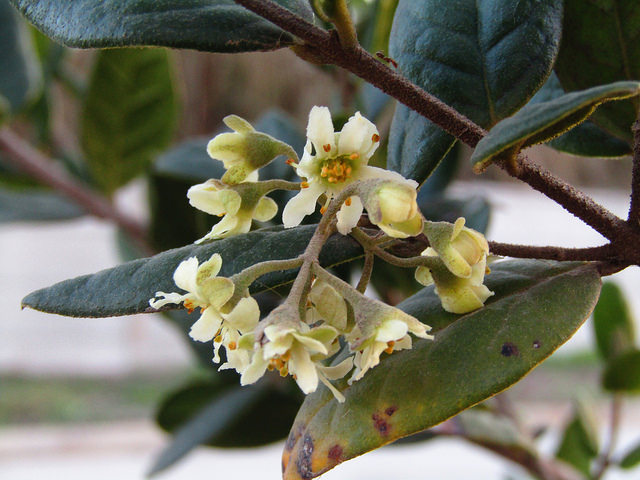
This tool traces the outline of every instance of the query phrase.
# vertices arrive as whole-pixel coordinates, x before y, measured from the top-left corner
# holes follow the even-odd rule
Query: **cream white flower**
[[[243,183],[230,187],[217,180],[212,179],[202,184],[195,185],[188,190],[187,196],[191,205],[200,210],[210,214],[223,217],[206,236],[195,242],[200,243],[204,241],[225,238],[230,236],[248,232],[251,228],[252,220],[267,221],[275,216],[278,210],[278,206],[274,200],[265,196],[258,188],[254,188],[251,183]],[[251,177],[257,179],[257,171]]]
[[[355,369],[349,381],[351,383],[362,378],[368,370],[378,365],[380,361],[380,355],[384,352],[390,354],[398,350],[413,348],[410,333],[420,338],[433,340],[433,336],[427,333],[431,328],[409,315],[396,308],[390,307],[383,314],[382,320],[378,320],[378,325],[364,338],[356,338],[363,333],[355,330],[352,334],[352,350],[356,350],[354,361]]]
[[[398,175],[400,179],[392,181],[383,181],[375,182],[364,198],[364,203],[369,216],[369,220],[388,235],[395,238],[404,238],[422,233],[424,220],[417,204],[417,182],[407,180]]]
[[[242,298],[230,312],[224,313],[224,307],[233,295],[235,287],[230,279],[222,277],[217,277],[222,264],[221,256],[216,253],[207,261],[200,265],[196,256],[192,257],[180,263],[173,275],[174,281],[179,288],[186,290],[187,294],[157,292],[155,296],[159,299],[150,299],[150,306],[157,309],[167,304],[183,304],[190,312],[197,308],[201,308],[201,314],[198,320],[192,325],[189,334],[194,340],[205,342],[214,340],[214,362],[220,363],[219,349],[222,344],[229,352],[236,349],[241,335],[252,331],[258,323],[260,312],[256,301],[251,297]]]
[[[341,132],[335,132],[329,110],[325,107],[314,106],[310,112],[307,130],[307,142],[303,156],[299,164],[295,166],[298,175],[307,179],[300,192],[288,202],[283,211],[283,224],[287,228],[299,225],[303,218],[315,211],[317,199],[324,194],[327,198],[324,209],[332,198],[340,193],[345,187],[358,180],[385,179],[409,182],[397,173],[366,165],[379,145],[380,138],[376,126],[358,112],[348,120]],[[363,206],[359,197],[353,195],[343,204],[337,216],[337,227],[341,234],[348,234],[357,223],[363,211]]]

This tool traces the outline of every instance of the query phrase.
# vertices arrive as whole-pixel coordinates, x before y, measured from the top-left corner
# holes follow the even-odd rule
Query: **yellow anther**
[[[290,357],[291,359],[291,354],[289,350],[288,351],[284,353],[281,357],[285,362],[289,361]]]
[[[328,178],[329,183],[337,183],[337,179],[334,177],[332,176]]]
[[[216,343],[221,343],[222,341],[222,336],[219,334],[215,336],[214,341]]]
[[[309,183],[305,181],[301,182],[301,188],[305,189],[308,188],[309,188]]]
[[[230,342],[229,343],[227,347],[227,348],[232,351],[236,349],[237,347],[237,346],[236,342],[232,342],[234,341]]]
[[[281,368],[279,371],[281,377],[286,377],[288,374],[288,369],[285,367]]]

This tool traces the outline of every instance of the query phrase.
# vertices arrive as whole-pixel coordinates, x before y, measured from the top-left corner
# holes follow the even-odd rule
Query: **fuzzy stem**
[[[374,261],[375,258],[372,252],[368,251],[365,254],[365,259],[361,276],[356,288],[359,292],[364,294],[368,285],[373,271]]]
[[[355,28],[345,0],[337,0],[335,4],[335,12],[331,19],[335,26],[342,46],[346,50],[354,50],[359,47],[356,30]]]
[[[391,264],[397,266],[404,268],[413,268],[421,266],[432,268],[442,262],[436,257],[420,256],[420,255],[408,258],[398,257],[384,250],[378,246],[361,230],[355,227],[351,233],[351,234],[363,247],[365,250],[370,252]]]
[[[152,254],[153,250],[147,240],[145,228],[137,222],[116,209],[106,198],[91,190],[74,179],[64,170],[47,157],[34,148],[8,128],[2,128],[0,132],[0,150],[6,152],[6,161],[33,178],[61,193],[75,202],[93,216],[111,221],[127,233],[132,240],[147,254]]]

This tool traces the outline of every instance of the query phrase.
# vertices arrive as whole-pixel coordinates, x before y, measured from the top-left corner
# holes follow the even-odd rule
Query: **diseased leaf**
[[[594,327],[596,343],[600,354],[604,359],[611,359],[620,354],[633,348],[635,341],[634,323],[622,291],[614,282],[604,282],[600,297],[594,311]]]
[[[10,114],[18,111],[28,102],[33,99],[41,86],[42,78],[29,33],[25,25],[7,0],[0,0],[0,57],[0,122]]]
[[[640,80],[640,3],[636,0],[565,0],[562,42],[555,67],[563,87],[568,91],[580,90],[595,86],[626,80]],[[593,119],[598,125],[627,142],[632,143],[631,127],[636,118],[640,104],[637,98],[607,105],[595,112]]]
[[[582,91],[570,93],[547,102],[527,105],[514,115],[498,123],[478,144],[471,158],[474,171],[481,172],[491,163],[494,158],[500,157],[508,160],[516,156],[518,152],[524,148],[547,141],[559,135],[587,119],[601,103],[637,96],[640,92],[640,82],[618,82],[612,84],[595,87]]]
[[[527,0],[514,2],[510,0],[400,0],[396,13],[390,39],[390,55],[398,64],[400,70],[407,78],[483,127],[488,128],[516,111],[529,100],[549,75],[558,50],[561,32],[562,2],[558,0]],[[398,105],[393,122],[389,145],[389,168],[422,183],[442,160],[454,142],[454,138],[406,107]]]
[[[615,392],[632,393],[640,393],[640,350],[632,349],[620,354],[609,361],[603,374],[603,387],[607,390]]]
[[[598,452],[597,430],[592,417],[583,405],[577,404],[574,408],[573,416],[571,420],[565,428],[561,442],[556,453],[556,457],[571,465],[586,476],[588,478],[591,468],[591,461],[597,456]]]
[[[85,102],[83,107],[81,141],[87,162],[95,181],[106,193],[110,194],[144,171],[151,163],[155,155],[164,149],[170,142],[175,122],[176,108],[171,69],[167,51],[160,49],[111,49],[98,52]]]
[[[178,290],[172,279],[173,273],[181,261],[196,255],[200,262],[208,260],[213,253],[219,253],[224,261],[219,276],[228,277],[258,262],[270,260],[294,258],[303,252],[316,227],[315,225],[283,230],[279,228],[264,229],[200,245],[190,245],[160,253],[152,257],[137,260],[93,274],[70,279],[32,293],[23,299],[23,306],[46,312],[75,317],[104,317],[156,311],[149,307],[149,301],[157,291],[173,292]],[[359,245],[349,237],[334,234],[325,245],[319,261],[327,267],[358,258],[363,254]],[[253,283],[251,291],[257,293],[291,281],[296,271],[272,272]]]
[[[101,48],[119,46],[161,46],[230,53],[263,50],[272,50],[290,45],[293,41],[293,37],[276,26],[238,5],[232,0],[44,0],[35,2],[31,0],[10,0],[27,18],[48,36],[61,43],[78,48]],[[307,2],[303,0],[274,0],[279,4],[302,16],[309,21],[313,21],[313,15]]]
[[[599,127],[590,120],[586,120],[560,136],[552,139],[547,144],[556,150],[582,157],[615,158],[627,156],[632,153],[630,144],[613,136]],[[554,72],[547,81],[531,100],[529,104],[545,102],[563,96],[565,92]]]
[[[75,204],[70,202],[64,197],[56,193],[42,189],[25,189],[19,190],[0,188],[0,223],[7,222],[36,221],[52,221],[72,219],[84,215],[85,212]]]
[[[413,348],[387,356],[361,380],[350,386],[344,380],[336,385],[346,397],[345,403],[338,403],[327,389],[323,388],[307,397],[292,428],[283,456],[285,480],[314,478],[342,462],[403,437],[430,427],[491,396],[515,383],[570,338],[590,314],[597,300],[600,288],[600,280],[597,270],[589,264],[515,260],[495,264],[486,279],[487,286],[496,293],[483,308],[465,315],[457,315],[445,312],[431,286],[398,305],[401,309],[433,327],[435,341],[415,340]]]

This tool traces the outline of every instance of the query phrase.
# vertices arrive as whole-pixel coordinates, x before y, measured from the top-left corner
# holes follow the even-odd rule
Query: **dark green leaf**
[[[0,223],[7,222],[34,221],[52,221],[72,219],[84,215],[83,210],[60,195],[56,193],[41,189],[27,189],[17,190],[0,188]]]
[[[25,16],[48,36],[59,42],[70,46],[84,48],[98,48],[118,46],[163,46],[175,48],[186,48],[216,52],[238,52],[276,49],[292,44],[293,37],[279,28],[238,5],[232,0],[43,0],[35,2],[31,0],[10,0]],[[276,2],[313,22],[313,15],[307,2],[302,0],[276,0]]]
[[[283,457],[286,467],[284,480],[312,478],[342,462],[402,437],[430,427],[507,388],[525,375],[571,337],[593,310],[600,290],[600,280],[597,270],[588,264],[562,263],[527,260],[514,260],[495,264],[486,279],[487,286],[496,293],[483,308],[465,315],[457,315],[444,312],[431,286],[399,305],[400,309],[433,326],[435,341],[417,340],[412,349],[395,353],[385,358],[361,380],[349,386],[343,381],[336,385],[346,397],[345,403],[339,404],[327,389],[323,388],[307,397],[294,423]]]
[[[462,159],[462,151],[461,144],[456,143],[447,154],[438,166],[421,186],[418,193],[419,202],[441,197],[446,188],[454,179]]]
[[[204,443],[228,427],[242,416],[245,409],[256,403],[262,393],[259,389],[243,388],[239,386],[227,389],[219,395],[214,400],[199,411],[179,428],[171,442],[158,456],[150,470],[149,476],[156,474],[172,465],[196,447]]]
[[[153,171],[156,175],[184,181],[192,184],[201,183],[211,178],[221,178],[225,171],[222,162],[212,159],[208,154],[206,149],[209,138],[202,137],[187,140],[158,157],[157,161],[153,164]]]
[[[636,393],[640,393],[640,350],[633,349],[620,354],[609,361],[603,375],[603,386],[606,390],[617,392]]]
[[[436,221],[444,221],[452,223],[460,217],[466,218],[466,226],[480,232],[485,232],[489,223],[491,207],[487,200],[479,196],[475,196],[464,199],[441,198],[437,199],[421,199],[419,195],[419,206],[423,214],[427,220]]]
[[[97,55],[88,92],[83,108],[81,140],[86,159],[95,180],[105,192],[111,193],[141,173],[149,166],[155,155],[164,149],[170,141],[175,121],[176,110],[171,69],[167,52],[161,49],[112,49],[100,51]]]
[[[177,290],[172,278],[173,273],[181,261],[196,255],[200,262],[208,260],[213,253],[219,253],[224,258],[220,276],[228,277],[260,261],[293,258],[302,253],[315,230],[315,226],[305,226],[284,230],[278,228],[264,229],[200,245],[191,245],[167,251],[151,257],[134,261],[90,275],[70,279],[32,293],[23,299],[23,306],[46,312],[77,317],[103,317],[155,311],[149,307],[149,301],[157,291],[173,292]],[[323,265],[330,266],[358,258],[362,254],[359,245],[349,237],[334,235],[325,245],[320,260]],[[270,273],[253,283],[252,292],[257,293],[291,281],[295,275],[294,271]]]
[[[609,85],[605,85],[578,92],[573,92],[549,101],[525,106],[514,115],[498,123],[478,144],[471,158],[474,170],[479,173],[486,168],[495,157],[513,158],[522,148],[545,142],[561,134],[588,118],[601,103],[637,96],[640,92],[640,82],[618,82]]]
[[[599,300],[594,311],[594,327],[596,343],[601,356],[606,359],[610,359],[634,347],[635,341],[634,323],[622,291],[614,282],[604,282]]]
[[[40,87],[41,81],[40,71],[34,53],[32,43],[25,25],[7,0],[0,0],[0,119],[12,112],[17,112],[29,101],[34,98]]]
[[[574,414],[571,420],[565,428],[562,440],[556,453],[556,457],[571,465],[586,476],[590,476],[591,462],[596,456],[598,452],[597,431],[593,420],[582,404],[578,404],[574,409]]]
[[[406,77],[485,128],[489,127],[518,110],[535,92],[549,75],[558,49],[561,32],[562,2],[558,0],[528,0],[515,2],[511,0],[401,0],[396,11],[390,42],[390,54]],[[428,121],[398,104],[389,145],[389,167],[421,183],[436,167],[453,143],[453,138]]]
[[[548,145],[557,150],[574,155],[583,157],[616,158],[630,155],[632,153],[630,144],[611,135],[596,125],[591,120],[587,120],[565,133],[549,141]],[[531,100],[530,104],[549,101],[566,94],[554,72]]]
[[[626,453],[622,459],[619,464],[620,468],[629,469],[636,467],[640,462],[640,443]]]
[[[562,41],[555,68],[563,87],[568,91],[578,90],[623,80],[640,80],[640,3],[636,0],[565,0],[565,10]],[[593,119],[597,124],[617,136],[631,143],[632,139],[631,129],[640,105],[636,99],[603,106],[594,114]]]

